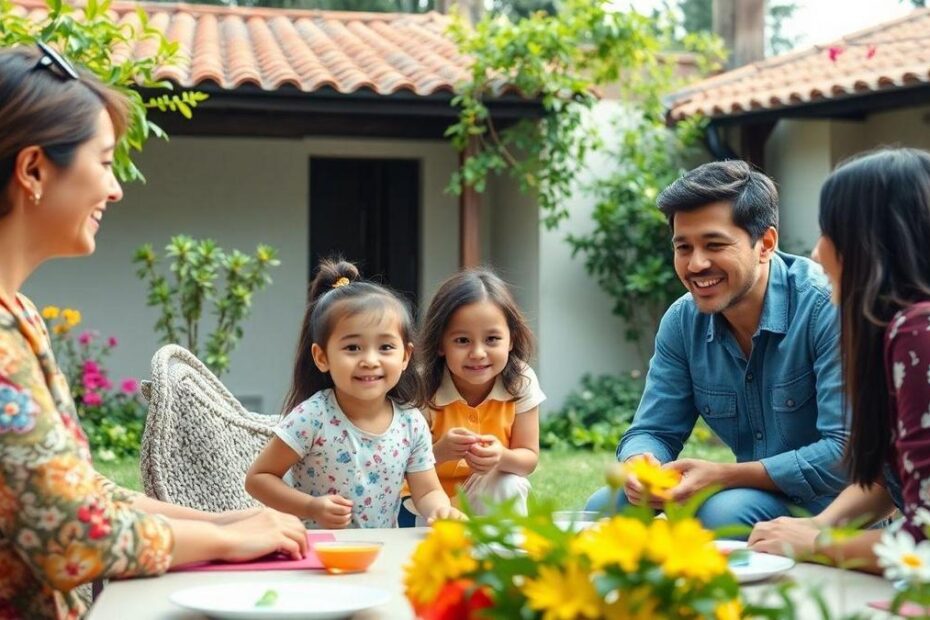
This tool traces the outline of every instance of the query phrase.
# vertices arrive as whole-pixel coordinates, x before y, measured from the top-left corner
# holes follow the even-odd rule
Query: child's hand
[[[461,459],[465,457],[471,447],[477,443],[480,439],[478,435],[467,429],[462,427],[456,427],[451,429],[437,441],[434,447],[434,451],[437,461],[441,462]]]
[[[350,524],[352,511],[353,502],[336,494],[323,496],[312,497],[310,507],[310,517],[318,523],[322,527],[328,529],[341,529],[345,528]]]
[[[504,448],[500,441],[494,435],[480,435],[465,455],[466,462],[475,473],[487,473],[496,467],[500,463]]]
[[[436,520],[468,520],[466,515],[450,505],[444,505],[436,508],[428,518],[427,521],[431,526]]]

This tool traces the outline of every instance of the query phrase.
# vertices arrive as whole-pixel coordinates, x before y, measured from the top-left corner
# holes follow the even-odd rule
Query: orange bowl
[[[356,541],[335,541],[331,542],[318,542],[313,544],[313,549],[320,561],[328,572],[336,574],[343,573],[361,572],[367,570],[379,554],[383,546],[382,542]]]

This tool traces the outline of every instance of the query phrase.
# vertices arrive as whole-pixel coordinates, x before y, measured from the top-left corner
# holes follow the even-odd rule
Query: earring
[[[34,192],[32,196],[32,201],[34,205],[38,205],[41,199],[41,193],[37,192]]]

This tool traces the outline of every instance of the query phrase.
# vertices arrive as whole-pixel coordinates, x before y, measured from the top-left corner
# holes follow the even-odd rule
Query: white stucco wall
[[[818,235],[817,214],[817,203],[820,184],[832,167],[830,152],[830,121],[783,120],[778,122],[767,142],[765,152],[766,171],[773,179],[778,187],[780,198],[780,234],[782,247],[789,251],[808,250],[812,248]]]
[[[873,114],[861,120],[805,120],[785,119],[778,122],[766,145],[766,170],[777,182],[781,196],[781,234],[787,248],[791,250],[812,248],[819,234],[817,215],[820,188],[823,181],[836,165],[854,154],[884,146],[908,146],[930,150],[930,105]]]
[[[134,249],[146,241],[162,249],[172,235],[180,233],[215,239],[223,248],[252,251],[259,242],[278,247],[283,265],[273,271],[274,285],[254,296],[252,316],[244,326],[246,334],[232,358],[232,369],[223,379],[238,396],[261,396],[263,411],[277,412],[287,388],[296,339],[303,310],[307,284],[308,220],[308,163],[310,156],[332,156],[421,159],[422,165],[422,217],[421,290],[424,298],[431,295],[439,281],[458,267],[458,199],[443,192],[458,157],[445,142],[353,140],[278,140],[174,137],[169,144],[151,140],[138,162],[149,183],[126,186],[124,200],[108,209],[98,236],[98,249],[94,256],[78,260],[57,260],[42,266],[24,289],[39,306],[50,304],[76,307],[84,313],[84,326],[118,337],[121,342],[110,363],[117,380],[125,376],[148,377],[150,358],[158,346],[152,328],[156,318],[155,310],[145,306],[145,287],[135,276],[130,262]]]

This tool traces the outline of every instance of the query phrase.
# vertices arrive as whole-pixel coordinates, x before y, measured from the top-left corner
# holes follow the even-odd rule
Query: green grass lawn
[[[615,459],[613,452],[606,452],[547,450],[542,452],[538,468],[530,478],[533,485],[533,495],[539,499],[552,502],[555,506],[566,509],[581,509],[589,495],[603,484],[605,467]],[[111,462],[95,461],[96,469],[122,487],[142,491],[138,461],[133,458]],[[733,456],[727,448],[715,442],[701,443],[689,442],[682,456],[726,462],[733,460]]]

